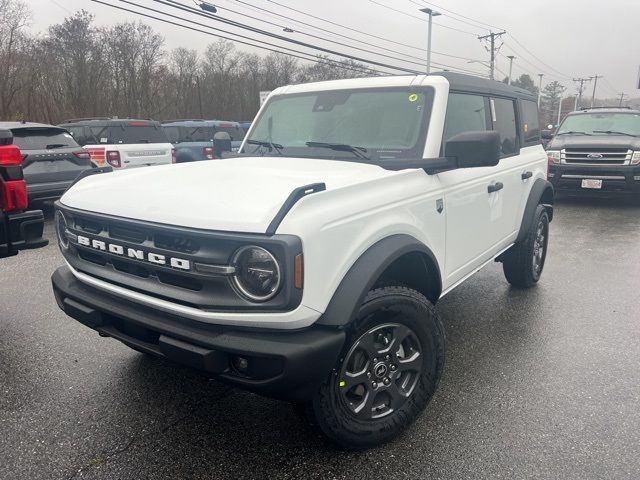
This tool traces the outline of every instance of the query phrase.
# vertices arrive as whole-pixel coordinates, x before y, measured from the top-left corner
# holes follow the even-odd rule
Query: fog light
[[[245,357],[235,356],[232,361],[234,366],[238,371],[243,373],[247,371],[249,366],[248,360]]]

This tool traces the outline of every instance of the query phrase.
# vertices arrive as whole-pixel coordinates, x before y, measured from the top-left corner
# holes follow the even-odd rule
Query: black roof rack
[[[631,110],[631,107],[627,106],[596,106],[592,107],[584,107],[579,110],[584,111],[598,109],[622,109]]]
[[[72,123],[84,121],[95,120],[112,120],[115,118],[111,117],[86,117],[82,118],[75,118],[66,120],[61,123]]]
[[[203,119],[190,119],[186,118],[188,119],[175,119],[167,120],[160,122],[163,124],[167,123],[184,122],[188,121],[199,122],[203,122],[207,120]]]

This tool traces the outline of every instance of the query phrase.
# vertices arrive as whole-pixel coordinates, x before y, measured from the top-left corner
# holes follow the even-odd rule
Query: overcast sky
[[[400,61],[400,57],[414,61],[387,50],[375,49],[379,53],[396,58],[379,56],[320,41],[300,33],[285,34],[277,27],[233,13],[226,8],[271,21],[281,26],[289,26],[295,30],[369,49],[381,47],[417,57],[425,57],[424,52],[358,33],[353,29],[414,47],[426,48],[427,24],[418,17],[427,16],[418,11],[420,4],[428,5],[444,14],[434,19],[433,38],[433,62],[484,73],[488,70],[482,63],[468,63],[470,59],[488,62],[489,54],[475,36],[489,33],[490,27],[476,23],[482,22],[508,31],[498,57],[497,67],[501,72],[508,73],[508,60],[503,56],[515,54],[514,74],[527,73],[532,75],[545,74],[544,81],[558,80],[574,91],[573,77],[605,76],[598,83],[598,97],[611,97],[623,91],[633,97],[640,96],[636,89],[640,64],[640,41],[639,36],[640,0],[610,0],[606,2],[590,0],[436,0],[435,4],[421,0],[273,0],[279,3],[345,26],[349,29],[323,22],[274,4],[268,0],[210,0],[219,8],[218,15],[305,41],[366,58],[419,70],[419,65]],[[42,32],[51,24],[60,21],[74,11],[83,8],[96,15],[97,23],[107,25],[136,18],[131,14],[86,0],[25,0],[33,10],[33,30]],[[142,19],[165,36],[167,47],[187,47],[202,50],[214,37],[147,19]],[[248,4],[372,44],[370,46],[274,16],[268,16],[250,8]],[[129,0],[135,3],[178,14],[175,9],[160,6],[152,0]],[[131,7],[117,0],[103,0],[109,3]],[[193,6],[193,0],[179,0],[182,4]],[[194,20],[207,23],[211,20],[192,16]],[[406,12],[399,13],[381,5]],[[443,54],[465,57],[458,59]],[[585,89],[591,93],[592,83]],[[235,28],[217,24],[221,28]]]

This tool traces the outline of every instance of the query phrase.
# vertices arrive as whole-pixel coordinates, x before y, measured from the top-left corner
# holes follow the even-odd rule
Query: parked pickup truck
[[[436,391],[444,368],[445,332],[434,303],[490,262],[501,261],[507,281],[519,288],[533,287],[540,279],[544,268],[553,209],[553,188],[546,179],[547,157],[541,145],[536,98],[527,91],[485,79],[446,72],[434,75],[363,78],[282,87],[272,92],[253,123],[236,158],[159,167],[144,173],[137,171],[97,174],[81,180],[57,202],[57,237],[66,263],[52,275],[53,288],[59,308],[86,326],[135,349],[191,366],[223,381],[267,395],[298,402],[329,438],[346,448],[368,448],[390,440],[419,417]]]
[[[99,167],[109,166],[115,169],[126,169],[147,166],[170,164],[175,162],[175,151],[166,136],[159,122],[147,120],[109,118],[71,119],[60,125],[69,131],[77,142],[89,153],[94,166]]]
[[[220,158],[220,149],[216,146],[215,138],[218,133],[227,133],[231,139],[231,151],[237,151],[246,133],[237,122],[229,122],[214,120],[175,120],[163,123],[163,127],[168,138],[175,147],[176,151],[176,162],[181,163]]]
[[[568,114],[547,147],[550,180],[558,192],[565,192],[578,195],[607,193],[632,194],[637,196],[640,192],[640,111],[626,108],[607,107],[586,109]]]
[[[14,256],[21,250],[39,248],[47,245],[49,241],[42,238],[44,223],[44,218],[41,210],[26,211],[28,204],[27,186],[23,176],[22,167],[22,154],[18,146],[12,144],[13,138],[12,131],[5,129],[0,129],[0,258]]]

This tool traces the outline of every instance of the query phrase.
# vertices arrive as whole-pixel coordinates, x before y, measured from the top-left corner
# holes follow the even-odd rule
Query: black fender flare
[[[428,267],[434,270],[433,274],[437,279],[437,285],[431,285],[432,294],[430,300],[434,303],[440,295],[442,288],[442,282],[439,267],[435,256],[429,248],[414,237],[404,234],[395,234],[378,241],[366,250],[351,267],[340,283],[323,315],[316,323],[326,325],[341,327],[347,325],[355,319],[367,293],[372,289],[375,283],[389,266],[396,260],[408,253],[420,253],[425,255],[430,263]]]
[[[546,208],[550,222],[553,218],[554,190],[552,184],[548,181],[539,177],[534,183],[530,192],[525,208],[519,232],[516,239],[516,243],[523,241],[533,222],[537,206],[541,204]]]

